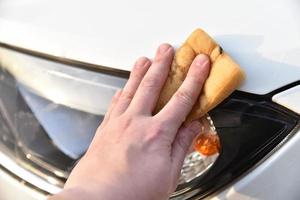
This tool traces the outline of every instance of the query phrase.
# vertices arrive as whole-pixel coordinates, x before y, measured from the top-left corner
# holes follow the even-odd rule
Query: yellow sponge
[[[220,103],[234,91],[241,83],[244,79],[245,75],[243,71],[228,54],[224,52],[220,46],[206,33],[200,29],[196,29],[189,37],[181,47],[177,50],[166,82],[161,92],[155,111],[156,113],[163,108],[184,81],[191,63],[198,54],[205,54],[209,56],[211,61],[211,71],[202,89],[202,91],[197,101],[188,116],[185,122],[189,122],[200,118]]]

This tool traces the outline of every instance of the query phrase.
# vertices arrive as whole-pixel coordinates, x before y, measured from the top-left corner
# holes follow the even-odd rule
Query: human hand
[[[161,90],[167,77],[174,55],[174,50],[170,45],[164,44],[159,47],[153,62],[146,58],[140,58],[135,64],[128,81],[123,90],[116,93],[102,123],[98,129],[91,144],[86,153],[73,170],[61,193],[51,198],[56,199],[106,199],[110,200],[127,199],[152,200],[167,199],[176,188],[183,161],[194,138],[200,132],[200,123],[195,121],[186,126],[182,124],[193,106],[209,73],[210,62],[208,57],[204,55],[198,55],[193,62],[183,83],[179,89],[168,103],[160,112],[153,116],[152,112],[156,104]]]

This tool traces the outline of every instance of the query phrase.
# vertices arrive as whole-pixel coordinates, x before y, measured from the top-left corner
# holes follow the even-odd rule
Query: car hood
[[[50,1],[28,0],[2,0],[0,4],[0,42],[55,56],[66,58],[108,67],[126,70],[130,71],[133,63],[137,57],[144,56],[153,57],[156,48],[160,43],[167,42],[178,47],[193,30],[199,27],[205,30],[217,40],[221,45],[241,66],[246,71],[247,79],[239,89],[248,92],[260,94],[265,94],[273,90],[300,79],[300,3],[296,0],[262,1],[258,0],[246,1],[231,0],[227,1],[219,1],[215,0],[205,1],[192,0],[184,1],[164,0],[142,1],[138,0],[122,1],[113,0],[105,1],[54,0]]]

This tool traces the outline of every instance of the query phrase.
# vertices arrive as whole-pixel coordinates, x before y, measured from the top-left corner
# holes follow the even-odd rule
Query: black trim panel
[[[266,96],[262,96],[236,91],[227,99],[209,113],[215,125],[222,144],[222,150],[218,159],[205,176],[195,180],[189,186],[191,193],[194,189],[199,192],[190,199],[198,199],[207,198],[219,191],[229,186],[246,175],[254,169],[282,146],[285,142],[289,141],[300,127],[300,115],[289,110],[273,102]]]
[[[13,45],[7,44],[0,42],[0,47],[6,48],[12,50],[29,55],[55,62],[60,63],[71,66],[89,70],[115,76],[125,78],[129,78],[129,76],[130,72],[128,71],[117,69],[110,67],[103,66],[85,62],[80,61],[72,59],[55,56],[48,54],[31,50],[26,49],[21,47],[18,47]]]

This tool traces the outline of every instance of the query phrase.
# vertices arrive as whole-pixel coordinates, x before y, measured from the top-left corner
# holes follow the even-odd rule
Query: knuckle
[[[203,82],[204,82],[204,80],[203,76],[198,76],[193,74],[192,76],[191,74],[189,78],[191,82],[198,86],[202,86]]]
[[[130,79],[134,80],[140,78],[141,74],[140,71],[142,70],[138,69],[139,68],[135,66],[131,72],[130,75]]]
[[[167,128],[164,123],[158,123],[153,127],[152,132],[154,135],[162,135],[167,132]]]
[[[168,54],[165,54],[161,55],[161,54],[157,56],[154,61],[154,65],[159,66],[157,67],[162,67],[166,65],[168,63],[169,59],[170,59]]]
[[[132,100],[134,96],[135,95],[131,92],[127,91],[123,91],[122,94],[122,99],[125,100]]]
[[[113,95],[112,100],[113,101],[117,101],[122,93],[124,91],[122,90],[117,90],[115,94]]]
[[[187,141],[187,137],[186,139],[185,136],[181,136],[178,140],[178,145],[184,152],[188,152],[187,151],[189,147],[189,145]]]
[[[130,76],[131,79],[134,79],[141,78],[141,77],[144,73],[145,69],[142,67],[138,65],[135,65],[132,70]]]
[[[118,96],[115,94],[112,98],[111,100],[113,104],[114,103],[118,101]]]
[[[156,88],[160,85],[159,84],[155,77],[150,77],[146,78],[141,84],[141,87],[145,88],[154,89],[152,88]]]
[[[175,94],[175,98],[178,103],[179,101],[179,104],[186,106],[190,106],[192,104],[193,100],[191,93],[182,90],[181,92],[180,90]]]
[[[134,119],[130,114],[125,114],[125,113],[119,117],[117,121],[118,123],[118,127],[119,127],[123,130],[125,131],[127,129],[133,125],[135,120]]]

